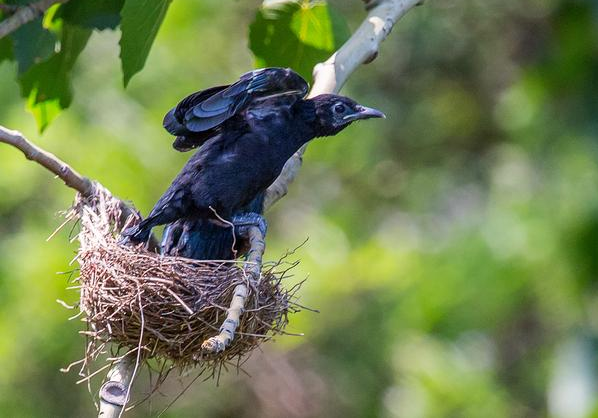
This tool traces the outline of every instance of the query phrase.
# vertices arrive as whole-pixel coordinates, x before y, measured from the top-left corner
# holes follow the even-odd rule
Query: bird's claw
[[[267,231],[267,223],[265,219],[262,215],[252,212],[247,213],[236,215],[232,218],[232,222],[238,235],[241,237],[246,238],[248,237],[249,229],[251,227],[257,227],[265,238]]]
[[[135,246],[145,241],[138,239],[139,229],[138,225],[135,225],[122,230],[120,236],[118,239],[117,244],[124,246]]]
[[[118,246],[119,245],[122,246],[126,246],[130,245],[131,242],[129,237],[120,235],[117,241]]]
[[[121,231],[119,238],[118,236],[118,239],[117,244],[123,246],[129,246],[133,244],[133,243],[131,239],[132,231],[134,227],[129,227]]]

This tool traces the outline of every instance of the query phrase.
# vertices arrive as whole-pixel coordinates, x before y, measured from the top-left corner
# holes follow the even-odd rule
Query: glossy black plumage
[[[138,225],[123,232],[124,237],[133,242],[146,241],[153,226],[171,223],[188,221],[205,227],[204,222],[218,223],[217,218],[231,219],[235,214],[240,213],[276,179],[288,159],[304,144],[315,137],[334,135],[355,120],[383,116],[381,112],[364,107],[345,97],[333,95],[322,95],[312,99],[303,99],[308,87],[303,79],[289,69],[261,69],[243,75],[239,81],[231,85],[212,88],[189,96],[166,115],[164,124],[168,131],[178,136],[177,141],[191,147],[200,146],[154,207],[148,217]]]
[[[223,226],[205,219],[193,219],[185,218],[176,221],[166,226],[160,246],[162,254],[167,255],[178,256],[200,260],[230,260],[245,255],[249,248],[249,244],[244,236],[235,231],[231,231],[230,226]],[[238,213],[245,213],[262,214],[264,193],[260,193],[249,205],[240,209]]]
[[[200,91],[192,94],[183,99],[178,105],[166,114],[163,124],[166,130],[177,137],[173,144],[174,148],[180,151],[187,151],[202,144],[208,139],[217,134],[222,123],[247,108],[259,106],[263,101],[276,97],[284,96],[285,105],[289,105],[301,99],[308,93],[308,83],[296,73],[289,69],[279,68],[266,68],[256,70],[243,74],[238,81],[230,85],[219,86]]]

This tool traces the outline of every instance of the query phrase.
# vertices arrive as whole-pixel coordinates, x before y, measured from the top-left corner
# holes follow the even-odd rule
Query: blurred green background
[[[386,112],[389,119],[356,124],[335,137],[311,143],[301,174],[286,197],[267,215],[270,225],[266,258],[272,260],[310,238],[294,257],[301,261],[291,282],[310,276],[301,292],[302,303],[322,312],[293,315],[288,331],[305,333],[305,337],[280,337],[251,358],[244,368],[251,376],[230,370],[219,381],[196,382],[163,416],[170,417],[538,417],[572,418],[598,416],[598,2],[578,0],[432,0],[410,12],[395,28],[374,62],[357,70],[342,92]],[[23,131],[27,136],[147,213],[189,156],[175,152],[161,126],[162,115],[187,93],[233,80],[253,66],[246,33],[260,2],[206,0],[199,2],[173,1],[144,68],[123,91],[118,59],[118,31],[95,32],[74,71],[75,102],[40,136],[20,97],[13,63],[0,63],[0,124]],[[83,326],[54,300],[77,301],[76,292],[66,290],[68,265],[76,249],[65,231],[47,243],[45,239],[61,221],[56,213],[70,206],[74,193],[12,148],[0,145],[0,417],[84,417],[95,413],[85,385],[76,386],[77,373],[61,374],[59,369],[82,356],[84,339],[76,333]],[[155,399],[127,414],[138,418],[159,412],[185,384],[172,379]],[[332,2],[354,30],[365,15],[360,0]],[[146,384],[142,378],[135,384],[141,394]]]

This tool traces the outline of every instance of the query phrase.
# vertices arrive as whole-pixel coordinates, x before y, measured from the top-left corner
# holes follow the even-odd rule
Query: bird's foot
[[[243,238],[248,238],[249,227],[258,227],[260,231],[265,238],[267,230],[267,223],[265,219],[262,215],[253,212],[249,212],[233,216],[232,221],[237,235]]]
[[[149,238],[149,235],[142,229],[138,225],[134,225],[123,230],[118,240],[118,245],[131,246],[146,242]]]

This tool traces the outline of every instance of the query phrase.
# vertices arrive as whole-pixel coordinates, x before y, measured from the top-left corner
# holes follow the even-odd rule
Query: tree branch
[[[112,367],[108,373],[107,380],[102,386],[99,391],[100,399],[100,406],[98,418],[119,418],[122,414],[124,406],[128,400],[128,396],[129,388],[131,384],[133,376],[133,371],[135,367],[132,354],[128,354],[116,362]]]
[[[74,189],[86,197],[93,193],[93,182],[80,174],[59,158],[35,145],[25,138],[20,132],[8,129],[0,125],[0,142],[11,145],[22,151],[26,158],[41,165],[63,180],[66,185]]]
[[[69,0],[40,0],[38,1],[18,8],[11,16],[0,22],[0,39],[1,39],[13,32],[23,25],[35,19],[43,14],[48,9],[55,4],[66,3]]]
[[[19,132],[14,130],[9,129],[0,125],[0,143],[5,143],[18,149],[24,154],[26,158],[39,164],[54,174],[59,178],[64,181],[65,185],[75,190],[85,197],[93,196],[94,190],[94,182],[87,177],[83,176],[66,163],[53,154],[39,147],[31,142]],[[123,225],[129,216],[136,213],[134,209],[121,200],[121,221]],[[147,247],[151,250],[158,248],[158,242],[152,233]]]
[[[338,92],[351,74],[362,64],[371,62],[377,55],[380,44],[388,36],[396,22],[410,9],[419,4],[422,0],[386,0],[376,1],[368,0],[365,5],[370,11],[362,24],[345,44],[325,62],[317,64],[314,69],[314,84],[308,96],[313,97],[321,94]],[[232,341],[242,313],[248,293],[246,285],[242,284],[235,288],[234,295],[228,310],[226,319],[221,327],[219,335],[208,339],[201,345],[204,350],[210,352],[216,352],[223,351]],[[304,146],[286,163],[283,170],[277,179],[267,190],[263,209],[266,210],[287,193],[289,184],[294,180],[300,168],[306,147]],[[248,256],[248,261],[252,262],[254,258],[258,261],[248,264],[252,268],[251,275],[254,279],[258,279],[260,274],[262,256],[265,248],[263,238],[256,228],[252,228],[252,234],[251,249]]]
[[[66,185],[86,197],[92,196],[94,192],[94,182],[80,174],[63,161],[54,155],[33,144],[19,132],[0,126],[0,142],[13,146],[23,152],[26,158],[39,164],[63,180]],[[130,354],[119,360],[113,365],[108,373],[107,380],[102,386],[99,393],[101,402],[100,404],[99,417],[106,418],[113,418],[120,417],[123,412],[123,408],[127,401],[129,389],[134,373],[135,365]],[[121,219],[123,225],[130,214],[135,211],[125,203],[120,201],[122,214]],[[152,234],[149,244],[150,249],[157,248],[158,242]]]
[[[350,75],[362,64],[368,63],[375,59],[378,53],[380,45],[390,33],[396,22],[412,8],[422,3],[422,0],[387,0],[373,1],[366,1],[369,12],[361,25],[344,45],[327,60],[316,65],[313,72],[314,78],[314,83],[308,97],[314,97],[321,94],[330,93],[338,93]],[[276,202],[287,194],[289,185],[295,178],[302,164],[302,158],[307,146],[304,146],[288,160],[279,176],[267,190],[264,205],[264,210],[268,209]]]
[[[244,311],[247,297],[249,293],[247,285],[244,283],[236,286],[233,293],[233,298],[227,311],[227,315],[221,327],[218,335],[207,339],[202,344],[202,348],[205,352],[212,353],[217,353],[225,350],[233,340],[237,329],[240,323],[240,318]],[[249,229],[249,236],[250,248],[244,268],[249,280],[256,283],[260,280],[263,254],[265,250],[265,238],[258,227],[254,226]]]

